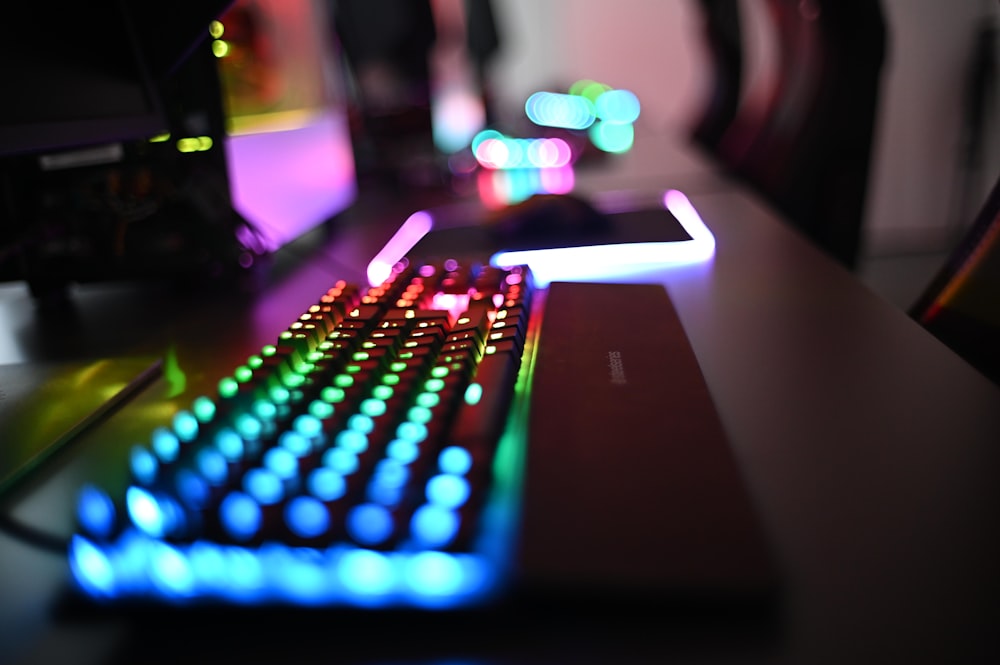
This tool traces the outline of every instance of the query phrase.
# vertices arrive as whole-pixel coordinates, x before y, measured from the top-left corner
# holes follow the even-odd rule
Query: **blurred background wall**
[[[984,130],[977,140],[981,147],[978,165],[968,166],[962,148],[969,135],[963,100],[980,29],[985,20],[1000,25],[1000,2],[993,0],[882,0],[890,37],[882,89],[882,104],[877,124],[865,227],[868,254],[943,251],[970,215],[1000,172],[1000,111],[995,99],[988,112]],[[493,0],[504,43],[492,69],[500,112],[516,113],[530,92],[567,86],[578,78],[589,78],[636,92],[643,104],[640,131],[685,134],[705,92],[705,58],[700,41],[700,16],[693,0]],[[748,41],[746,77],[749,90],[764,82],[774,57],[760,0],[741,0],[742,20]],[[1000,50],[994,42],[994,58],[1000,58]]]

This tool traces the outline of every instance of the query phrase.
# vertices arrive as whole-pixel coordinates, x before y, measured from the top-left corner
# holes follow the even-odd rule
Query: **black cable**
[[[0,514],[0,531],[27,544],[59,554],[64,555],[68,552],[70,542],[68,538],[43,531],[20,521],[9,515]]]
[[[88,429],[103,421],[112,413],[120,408],[143,390],[150,383],[161,376],[163,371],[163,360],[156,360],[113,396],[79,422],[66,436],[65,440],[55,447],[60,451],[72,440]],[[0,531],[36,547],[63,554],[69,550],[69,538],[51,534],[19,520],[8,514],[0,512]],[[37,467],[29,472],[33,474],[40,472]],[[25,481],[23,475],[17,482]]]

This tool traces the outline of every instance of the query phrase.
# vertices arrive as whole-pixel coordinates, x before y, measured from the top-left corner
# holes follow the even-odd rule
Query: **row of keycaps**
[[[249,544],[276,539],[315,546],[345,537],[365,547],[466,547],[474,513],[488,484],[492,455],[517,373],[526,330],[531,280],[526,270],[447,268],[443,271],[424,267],[397,272],[385,284],[364,292],[339,282],[271,345],[220,382],[218,398],[199,398],[169,426],[154,432],[150,447],[136,447],[130,460],[135,481],[125,500],[134,526],[156,538],[186,539],[202,537]],[[103,524],[89,524],[92,535],[109,535]]]

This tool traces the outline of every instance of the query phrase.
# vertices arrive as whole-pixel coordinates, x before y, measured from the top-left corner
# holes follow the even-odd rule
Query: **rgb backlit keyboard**
[[[131,479],[123,497],[89,485],[81,493],[77,510],[80,527],[70,547],[70,568],[84,593],[100,599],[145,598],[181,603],[205,600],[239,603],[453,606],[478,601],[498,588],[504,576],[514,526],[521,441],[506,427],[518,381],[526,381],[532,284],[527,267],[504,269],[454,262],[411,267],[404,260],[380,286],[365,289],[339,281],[271,343],[219,381],[217,395],[199,397],[133,449],[127,462]]]

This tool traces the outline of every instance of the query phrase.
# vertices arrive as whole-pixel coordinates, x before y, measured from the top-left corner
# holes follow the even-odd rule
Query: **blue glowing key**
[[[430,504],[424,504],[415,511],[411,519],[410,526],[411,535],[417,543],[425,547],[435,548],[447,546],[457,535],[460,521],[456,513],[446,508]]]
[[[262,521],[261,507],[252,497],[240,492],[231,492],[222,501],[219,508],[219,517],[223,527],[232,537],[242,541],[252,538],[259,531]]]
[[[130,469],[137,482],[147,485],[152,483],[155,479],[159,468],[159,461],[150,451],[141,446],[134,446],[130,453]]]
[[[114,592],[115,582],[114,571],[110,562],[104,553],[87,540],[79,536],[74,536],[71,542],[69,560],[70,566],[77,581],[89,591],[102,595],[110,595]]]
[[[312,470],[307,480],[307,488],[309,493],[321,500],[326,501],[334,501],[342,497],[346,491],[346,483],[342,474],[331,468],[323,467]]]
[[[408,421],[404,421],[398,427],[396,433],[397,438],[418,443],[426,439],[428,432],[426,425],[422,423]]]
[[[215,436],[215,446],[227,461],[234,462],[241,460],[244,454],[245,448],[244,442],[237,432],[229,428],[223,428],[218,431]]]
[[[186,443],[193,441],[198,436],[199,426],[198,419],[189,411],[183,410],[176,413],[173,419],[173,428],[180,440]]]
[[[366,490],[366,497],[370,502],[391,508],[399,504],[403,496],[403,486],[390,485],[379,483],[376,479],[372,479]]]
[[[322,422],[314,416],[309,414],[303,414],[294,419],[293,425],[293,429],[310,440],[322,436]]]
[[[347,427],[351,430],[365,434],[371,433],[374,429],[374,421],[370,416],[360,413],[352,416],[348,419]]]
[[[345,476],[349,475],[358,470],[359,462],[356,454],[347,449],[334,447],[328,450],[323,456],[322,461],[323,465]]]
[[[367,550],[355,550],[345,553],[338,563],[338,576],[345,587],[354,593],[364,596],[379,595],[387,593],[393,588],[395,581],[394,567],[386,556],[378,552]]]
[[[214,485],[220,485],[224,483],[228,476],[229,469],[227,460],[223,453],[216,449],[210,448],[206,448],[199,451],[196,456],[196,464],[199,471],[208,482]]]
[[[464,504],[469,497],[470,489],[468,482],[465,478],[450,474],[439,474],[429,480],[426,487],[426,495],[429,502],[442,507],[454,509]]]
[[[158,497],[143,488],[132,486],[126,490],[126,508],[129,516],[134,525],[145,533],[155,538],[162,538],[172,531],[178,524],[180,520],[180,510],[172,501],[163,497]]]
[[[335,446],[358,455],[368,449],[368,439],[366,434],[357,430],[351,429],[345,429],[338,434],[335,440]]]
[[[416,404],[429,409],[435,407],[440,403],[440,396],[438,393],[430,392],[422,392],[416,398]]]
[[[447,596],[459,592],[463,586],[466,579],[461,565],[454,555],[448,553],[436,551],[420,552],[412,558],[407,569],[407,581],[411,588],[421,595],[432,596]]]
[[[176,434],[164,427],[160,427],[153,431],[151,444],[153,451],[160,460],[167,463],[175,461],[179,453],[180,443]]]
[[[403,464],[409,464],[416,460],[419,455],[419,446],[413,441],[406,439],[394,439],[387,445],[386,452],[387,457],[397,460]]]
[[[318,499],[308,496],[298,496],[287,504],[284,514],[286,523],[292,532],[304,538],[314,538],[322,535],[328,530],[330,523],[330,516],[328,510]]]
[[[450,446],[443,449],[439,455],[438,460],[438,466],[441,472],[458,476],[463,476],[471,469],[472,463],[472,456],[466,449],[458,446]]]
[[[254,415],[262,421],[272,421],[277,415],[277,407],[272,401],[265,399],[260,399],[255,401],[251,409]]]
[[[195,581],[193,573],[186,557],[176,549],[163,543],[158,543],[152,550],[151,570],[154,580],[159,588],[170,595],[185,596],[191,592]]]
[[[286,431],[278,438],[278,444],[283,448],[297,457],[303,457],[310,453],[312,449],[312,444],[305,436],[295,431]]]
[[[198,474],[190,469],[182,469],[177,474],[175,480],[175,484],[178,496],[185,504],[192,508],[201,508],[206,504],[209,494],[209,488],[206,480]]]
[[[244,440],[253,441],[257,439],[261,436],[262,428],[261,422],[255,417],[249,414],[245,413],[238,416],[235,420],[234,426],[237,432]]]
[[[195,578],[201,581],[207,581],[217,587],[224,586],[230,572],[223,551],[223,547],[215,543],[204,541],[197,541],[191,544],[187,552],[188,560]]]
[[[280,477],[271,470],[260,468],[255,468],[247,472],[243,479],[243,490],[262,505],[273,505],[282,499],[284,494],[284,488]]]
[[[384,542],[392,535],[394,528],[394,521],[391,514],[384,506],[371,503],[366,503],[354,507],[348,514],[346,520],[347,531],[354,540],[361,544],[371,546],[378,545]]]
[[[295,455],[285,448],[281,447],[276,447],[267,451],[264,456],[263,461],[264,466],[280,478],[286,480],[294,478],[298,475],[298,460]]]
[[[266,579],[266,571],[258,556],[248,548],[237,547],[227,549],[225,553],[227,566],[228,580],[231,588],[240,592],[255,591],[261,588]]]
[[[375,467],[373,477],[373,482],[387,486],[398,487],[405,485],[409,478],[410,473],[406,465],[397,460],[389,458],[379,461]]]
[[[77,518],[81,526],[90,534],[99,538],[107,538],[114,529],[116,518],[116,512],[113,502],[105,492],[92,485],[85,485],[80,492],[77,505]]]

